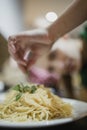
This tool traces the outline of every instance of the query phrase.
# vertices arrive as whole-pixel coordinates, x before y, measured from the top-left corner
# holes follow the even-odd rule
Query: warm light
[[[51,22],[54,22],[57,18],[58,17],[56,13],[54,12],[48,12],[46,15],[46,19]]]

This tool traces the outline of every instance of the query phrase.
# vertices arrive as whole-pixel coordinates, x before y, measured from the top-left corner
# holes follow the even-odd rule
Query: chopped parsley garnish
[[[15,98],[16,101],[20,99],[22,95],[22,93],[18,93],[16,96],[16,100]]]
[[[13,90],[20,92],[16,95],[16,101],[19,100],[23,93],[28,92],[33,94],[37,89],[37,86],[33,85],[28,86],[30,85],[17,84],[17,85],[13,87]]]

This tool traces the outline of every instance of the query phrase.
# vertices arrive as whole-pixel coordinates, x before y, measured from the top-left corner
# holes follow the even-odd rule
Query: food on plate
[[[4,101],[0,105],[0,118],[1,120],[5,119],[6,120],[19,122],[30,121],[39,121],[55,119],[58,118],[56,119],[71,117],[72,115],[72,105],[70,103],[64,102],[62,98],[58,96],[51,92],[48,88],[43,85],[33,84],[17,84],[8,91]]]

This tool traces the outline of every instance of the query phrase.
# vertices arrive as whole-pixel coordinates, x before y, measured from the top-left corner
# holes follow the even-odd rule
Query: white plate
[[[63,98],[64,101],[70,103],[71,103],[71,104],[73,107],[73,117],[70,118],[56,119],[48,121],[44,121],[34,122],[25,122],[19,123],[13,122],[2,120],[0,122],[0,126],[2,127],[6,127],[21,128],[37,128],[42,127],[53,126],[67,123],[72,122],[76,120],[80,119],[87,116],[87,103],[82,101],[75,100],[67,98]],[[5,97],[1,95],[3,98]]]

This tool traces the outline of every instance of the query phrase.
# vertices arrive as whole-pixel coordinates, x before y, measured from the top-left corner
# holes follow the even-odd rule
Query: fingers
[[[8,40],[8,51],[11,47],[11,50],[14,52],[12,53],[16,53],[15,42],[16,44],[16,38],[14,37],[9,37]],[[10,52],[11,51],[9,51],[9,52]]]
[[[28,56],[28,60],[26,61],[26,65],[24,65],[20,62],[18,62],[18,65],[21,70],[25,73],[28,73],[30,69],[30,68],[34,63],[35,65],[35,63],[37,60],[36,56],[34,54],[30,54],[30,56]]]
[[[47,35],[45,34],[48,34],[44,32],[44,36],[42,32],[41,34],[41,31],[37,31],[36,29],[36,32],[30,31],[25,33],[19,34],[15,36],[10,36],[8,39],[8,50],[10,54],[17,62],[21,69],[23,69],[24,72],[24,68],[28,70],[29,70],[30,67],[34,64],[35,64],[35,63],[39,56],[41,56],[46,52],[47,52],[49,47],[47,47],[49,46],[45,44],[45,45],[43,44]],[[35,41],[32,40],[34,39]]]
[[[19,38],[20,37],[13,36],[11,37],[9,37],[8,42],[9,42],[8,45],[8,50],[11,56],[15,59],[18,64],[19,68],[25,73],[29,70],[32,65],[36,62],[36,54],[34,54],[34,49],[33,51],[31,47],[31,49],[27,47],[26,48],[26,43],[24,48],[22,48],[21,44],[22,44],[20,39]],[[17,39],[18,38],[18,41]]]
[[[9,52],[11,56],[17,61],[17,63],[23,64],[21,64],[26,66],[26,63],[25,60],[23,60],[24,51],[20,47],[19,50],[16,50],[16,53],[12,50],[12,46],[9,46]],[[15,49],[17,49],[15,48]],[[20,50],[20,51],[19,51]]]
[[[21,43],[16,40],[16,37],[9,37],[8,42],[8,50],[10,54],[17,62],[18,63],[23,64],[21,65],[26,65],[26,63],[24,59],[23,58],[25,52],[20,45]]]

